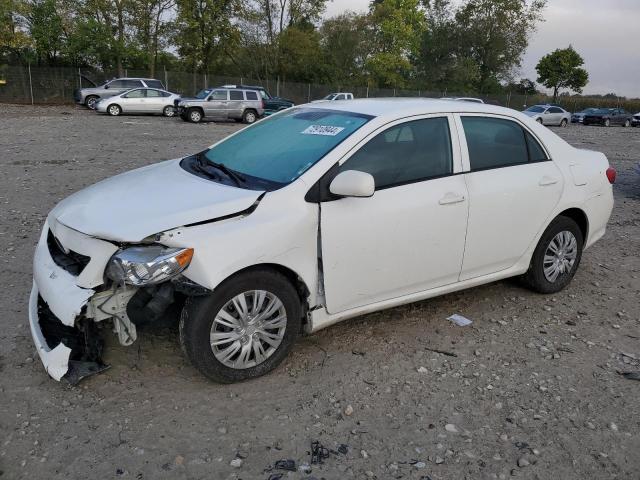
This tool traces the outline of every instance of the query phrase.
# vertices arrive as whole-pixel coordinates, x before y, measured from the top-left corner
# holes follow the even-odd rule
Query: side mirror
[[[354,170],[347,170],[338,174],[331,182],[329,189],[332,194],[344,197],[369,197],[373,196],[375,189],[375,182],[372,174]]]

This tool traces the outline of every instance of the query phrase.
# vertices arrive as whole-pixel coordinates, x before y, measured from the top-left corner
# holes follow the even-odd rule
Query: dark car
[[[264,115],[267,116],[274,113],[294,106],[294,102],[290,100],[278,97],[272,97],[265,88],[260,86],[236,85],[224,85],[219,88],[232,89],[248,89],[258,91],[263,101],[265,111]]]
[[[585,125],[600,125],[605,126],[616,125],[620,125],[627,127],[631,125],[632,115],[627,112],[623,109],[617,108],[603,108],[595,111],[584,116],[583,123]]]
[[[589,114],[597,112],[598,108],[588,108],[581,111],[573,113],[571,116],[571,123],[583,123],[584,117]]]
[[[640,112],[639,112],[635,114],[634,115],[631,121],[631,125],[635,127],[639,127],[640,125]]]

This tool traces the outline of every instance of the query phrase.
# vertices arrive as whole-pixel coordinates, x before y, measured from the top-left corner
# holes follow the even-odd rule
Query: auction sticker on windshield
[[[311,125],[301,132],[303,134],[315,135],[334,136],[344,130],[344,127],[331,126],[319,125]]]

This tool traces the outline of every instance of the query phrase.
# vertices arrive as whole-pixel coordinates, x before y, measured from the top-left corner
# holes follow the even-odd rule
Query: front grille
[[[78,276],[88,264],[91,258],[70,250],[66,253],[53,234],[51,230],[49,230],[47,238],[47,243],[50,255],[54,261],[58,266],[74,276]]]

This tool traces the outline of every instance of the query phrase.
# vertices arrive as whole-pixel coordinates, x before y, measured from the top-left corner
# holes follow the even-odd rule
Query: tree
[[[64,42],[64,34],[62,18],[58,12],[58,6],[54,0],[37,0],[30,5],[30,9],[26,16],[29,26],[30,34],[33,40],[38,61],[43,61],[50,65],[54,65],[58,59],[59,54],[63,48]]]
[[[521,58],[528,45],[528,37],[541,17],[541,12],[547,0],[533,0],[529,2],[522,0],[469,0],[455,12],[455,21],[459,29],[457,54],[461,57],[470,58],[478,67],[478,77],[474,84],[476,90],[481,93],[501,88],[499,81],[508,81],[512,75],[513,70],[521,65]]]
[[[583,87],[588,83],[588,72],[582,67],[584,61],[571,45],[565,49],[557,49],[550,53],[542,57],[536,67],[538,75],[537,81],[548,88],[553,89],[553,98],[555,103],[560,88],[567,88],[577,93],[581,93]]]

